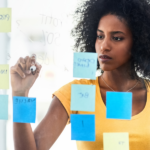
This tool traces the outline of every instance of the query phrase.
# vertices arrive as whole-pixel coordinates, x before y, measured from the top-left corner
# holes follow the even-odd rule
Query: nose
[[[110,51],[111,49],[110,40],[107,38],[105,38],[102,42],[98,43],[100,42],[97,42],[99,51],[102,53],[105,51]]]

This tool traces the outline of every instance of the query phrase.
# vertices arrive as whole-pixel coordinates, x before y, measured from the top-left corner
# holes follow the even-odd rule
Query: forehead
[[[130,32],[130,30],[128,26],[127,25],[126,21],[122,18],[115,15],[109,14],[104,16],[100,19],[98,26],[98,29],[105,31],[119,31],[128,32],[126,33]]]

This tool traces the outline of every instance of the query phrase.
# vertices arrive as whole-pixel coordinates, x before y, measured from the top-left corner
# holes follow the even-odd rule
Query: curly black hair
[[[72,29],[71,34],[75,39],[75,44],[73,50],[77,52],[96,52],[95,48],[95,44],[97,36],[97,30],[98,24],[101,18],[105,15],[109,14],[113,14],[117,16],[126,20],[127,25],[130,29],[133,35],[133,44],[131,52],[130,71],[130,75],[132,79],[139,79],[139,76],[145,80],[148,85],[150,77],[150,4],[149,0],[87,0],[83,0],[79,5],[74,14],[74,18],[77,23],[75,27]],[[97,69],[100,69],[99,63],[97,63]]]

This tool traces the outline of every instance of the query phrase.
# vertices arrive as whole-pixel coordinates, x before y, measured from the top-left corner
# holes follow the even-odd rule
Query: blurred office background
[[[14,0],[0,0],[0,7],[7,7],[12,8],[12,31],[9,33],[0,33],[0,64],[9,64],[10,66],[14,65],[20,57],[31,56],[33,53],[37,55],[37,61],[42,65],[42,69],[39,77],[31,89],[29,93],[29,97],[36,97],[37,101],[36,123],[32,125],[33,131],[45,115],[51,102],[52,98],[52,93],[58,89],[63,85],[73,80],[72,67],[73,69],[73,54],[72,47],[74,43],[73,39],[70,35],[71,30],[75,25],[72,14],[73,14],[80,0]],[[0,150],[14,150],[13,141],[12,106],[12,101],[11,84],[9,90],[0,90],[0,94],[9,94],[9,117],[8,121],[0,121]],[[71,126],[67,125],[63,132],[52,147],[51,150],[65,149],[66,150],[76,150],[76,142],[71,140]]]

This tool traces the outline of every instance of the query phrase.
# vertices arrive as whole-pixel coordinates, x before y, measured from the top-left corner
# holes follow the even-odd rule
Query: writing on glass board
[[[49,45],[54,43],[56,46],[60,46],[60,42],[59,44],[58,40],[60,37],[60,33],[57,32],[55,33],[42,30],[42,32],[44,39],[44,43],[42,44],[46,45],[46,43],[49,44]]]
[[[0,14],[0,20],[4,20],[9,21],[10,17],[9,14]]]
[[[43,17],[42,18],[41,24],[51,24],[56,27],[60,26],[61,28],[62,26],[62,20],[61,20],[57,18],[52,17],[52,16],[53,15],[49,16],[43,14],[39,14]]]
[[[43,54],[37,55],[37,58],[42,61],[39,62],[43,65],[43,64],[48,65],[49,65],[49,58],[47,52],[46,52]]]
[[[18,26],[19,31],[27,38],[29,38],[27,39],[31,42],[33,42],[29,36],[28,36],[20,29],[21,27],[20,28],[22,21],[20,20],[16,20],[16,22]]]
[[[21,98],[23,99],[19,98],[16,98],[15,100],[15,104],[24,103],[28,103],[36,101],[35,100],[35,98]]]
[[[58,32],[54,32],[56,33],[52,32],[43,30],[41,30],[42,35],[44,40],[44,43],[41,39],[40,43],[43,44],[44,47],[47,43],[49,45],[54,44],[56,46],[60,46],[60,41],[59,43],[60,38],[59,40],[60,36],[60,33]],[[37,41],[33,41],[28,35],[25,34],[27,33],[23,33],[25,32],[21,30],[21,26],[22,22],[21,20],[17,20],[16,22],[21,33],[27,38],[29,38],[27,39],[31,42],[35,42]]]
[[[7,70],[0,70],[0,74],[7,74]]]
[[[60,46],[59,40],[58,40],[60,37],[60,33],[58,32],[55,33],[51,31],[50,33],[50,31],[46,31],[42,30],[42,34],[44,38],[42,39],[44,39],[44,43],[43,43],[44,45],[49,44],[47,45],[55,44],[55,46]],[[59,26],[62,27],[62,20],[58,19],[59,18],[55,18],[51,15],[52,16],[43,15],[45,14],[40,14],[42,20],[41,24],[46,24],[50,25],[49,24],[54,26],[54,27],[58,28]]]

